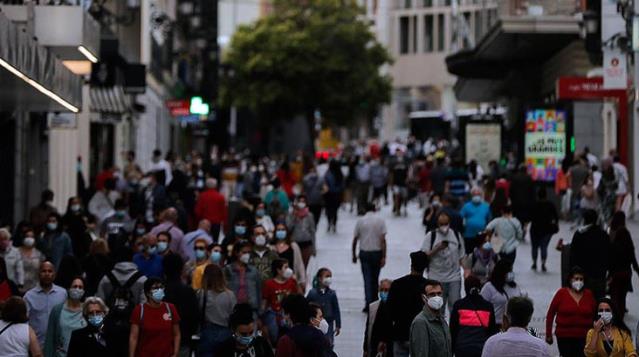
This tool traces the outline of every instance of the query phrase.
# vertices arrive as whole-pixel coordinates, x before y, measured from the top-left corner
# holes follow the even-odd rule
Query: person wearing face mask
[[[488,280],[498,260],[498,256],[494,251],[490,239],[486,237],[482,245],[474,249],[473,253],[463,258],[463,265],[465,273],[473,275],[479,279],[482,287]]]
[[[165,257],[169,255],[174,255],[174,253],[171,249],[170,247],[172,238],[170,233],[165,231],[166,232],[160,232],[157,236],[158,243],[157,244],[157,254],[163,257]]]
[[[28,226],[24,231],[24,236],[21,247],[18,249],[22,257],[24,276],[24,280],[23,287],[20,293],[24,293],[37,285],[40,265],[45,259],[44,254],[34,246],[36,245],[35,233],[33,229]]]
[[[48,325],[45,341],[43,348],[45,357],[63,357],[67,356],[67,352],[72,332],[85,327],[87,323],[82,314],[82,300],[85,294],[84,285],[84,280],[79,277],[75,277],[72,281],[67,292],[67,300],[63,303],[53,307],[49,316]]]
[[[583,351],[585,344],[586,335],[591,325],[593,312],[596,310],[596,302],[591,291],[584,288],[584,272],[578,267],[574,267],[571,271],[569,277],[569,286],[560,288],[555,294],[547,312],[546,321],[546,341],[549,345],[553,343],[552,331],[553,320],[556,322],[555,334],[557,337],[557,341],[560,354],[563,357],[572,357],[583,356]]]
[[[464,280],[464,285],[466,296],[454,304],[450,317],[450,324],[452,347],[456,356],[473,357],[480,357],[483,346],[487,339],[498,332],[495,321],[495,314],[492,304],[487,301],[480,295],[481,283],[477,277],[470,275]]]
[[[113,342],[109,335],[105,333],[104,326],[104,321],[110,310],[106,305],[103,300],[98,297],[87,297],[85,301],[82,305],[82,315],[86,322],[85,327],[75,330],[71,334],[70,341],[68,346],[67,357],[83,357],[87,356],[96,357],[106,357],[115,356],[112,346]]]
[[[32,225],[36,235],[38,235],[45,230],[45,226],[47,222],[48,218],[50,214],[59,212],[53,205],[54,194],[52,190],[47,189],[42,192],[41,196],[41,200],[39,204],[32,208],[31,208],[29,216],[29,221]]]
[[[234,244],[240,241],[249,240],[251,235],[249,230],[247,221],[243,218],[239,217],[236,217],[232,225],[232,229],[224,238],[221,244],[224,249],[228,252],[232,250]]]
[[[271,217],[279,217],[279,215],[284,214],[284,215],[288,214],[290,203],[288,195],[281,189],[280,184],[280,180],[276,178],[271,182],[272,188],[264,197],[264,202],[267,208],[267,211]]]
[[[38,338],[40,345],[44,344],[49,320],[49,316],[53,307],[65,302],[67,298],[67,293],[66,289],[54,284],[56,273],[55,267],[50,261],[46,261],[41,264],[39,272],[39,284],[35,287],[27,292],[24,297],[29,315],[29,324],[34,330]]]
[[[299,356],[310,357],[336,356],[332,351],[330,344],[319,329],[313,325],[311,321],[316,315],[306,299],[302,295],[293,294],[285,297],[281,304],[285,319],[290,327],[286,333],[278,340],[276,348],[276,356],[281,357],[295,357]]]
[[[256,267],[260,275],[261,281],[266,281],[273,277],[271,268],[273,261],[279,258],[277,253],[271,249],[267,244],[269,240],[266,230],[263,226],[258,225],[253,228],[252,240],[253,244],[253,250],[251,254],[251,264]]]
[[[61,219],[60,215],[56,213],[51,213],[47,220],[45,232],[41,239],[37,243],[39,249],[43,252],[45,256],[49,257],[51,261],[57,269],[59,266],[62,259],[65,255],[73,255],[72,245],[71,240],[67,233],[62,230]]]
[[[489,236],[496,235],[502,243],[499,253],[500,259],[509,261],[514,264],[516,256],[516,249],[520,242],[524,242],[524,232],[521,224],[518,219],[513,217],[511,206],[507,206],[502,209],[502,216],[489,222],[485,229]],[[542,265],[542,270],[545,271],[545,264]]]
[[[442,313],[442,309],[444,305],[443,292],[442,284],[437,281],[428,279],[426,282],[423,292],[422,298],[425,304],[422,312],[417,315],[411,324],[409,345],[411,357],[452,357],[451,338],[449,327]]]
[[[422,219],[422,225],[426,228],[426,232],[432,231],[432,230],[437,228],[437,219],[438,213],[442,211],[441,197],[437,194],[433,194],[430,198],[428,207],[424,211]]]
[[[165,296],[163,279],[153,277],[146,280],[144,284],[144,291],[147,298],[147,302],[136,306],[131,315],[131,330],[129,340],[129,357],[177,357],[179,354],[181,338],[180,323],[180,316],[174,305],[163,301]]]
[[[329,331],[329,323],[325,320],[323,312],[321,306],[313,302],[309,302],[309,306],[312,312],[311,319],[311,325],[319,330],[326,336]]]
[[[268,238],[272,238],[275,228],[272,218],[268,215],[266,210],[266,206],[263,202],[259,202],[255,210],[255,219],[256,225],[260,225],[263,226],[267,233]]]
[[[115,203],[113,214],[104,219],[101,225],[100,232],[100,237],[106,239],[109,245],[109,249],[114,252],[125,246],[133,229],[134,222],[130,217],[128,213],[127,204],[124,199],[118,199]]]
[[[142,251],[134,255],[133,261],[137,266],[139,271],[148,278],[153,277],[162,277],[163,275],[162,263],[163,257],[157,254],[157,239],[155,236],[147,235],[143,240],[144,248]]]
[[[300,294],[299,288],[294,278],[292,269],[288,267],[288,262],[283,259],[276,259],[272,264],[272,273],[274,277],[264,282],[262,290],[262,306],[261,311],[264,311],[262,318],[268,336],[272,344],[275,345],[279,337],[280,330],[284,325],[284,321],[282,313],[281,302],[285,297],[291,294]]]
[[[283,222],[278,222],[276,225],[276,229],[274,233],[274,250],[278,255],[279,258],[286,259],[294,271],[296,279],[300,287],[301,291],[305,291],[306,287],[306,270],[299,245],[295,242],[293,242],[288,234],[288,230],[286,226]]]
[[[316,227],[319,222],[323,208],[324,202],[323,194],[324,188],[324,179],[317,172],[316,168],[312,166],[302,180],[303,192],[307,195],[308,201],[309,209],[313,216]]]
[[[246,304],[237,304],[229,318],[229,323],[232,335],[223,342],[215,354],[216,357],[274,357],[273,351],[267,340],[263,337],[255,334],[256,329],[251,306]]]
[[[113,268],[114,263],[110,256],[107,242],[103,239],[96,239],[91,245],[89,249],[89,254],[83,258],[81,265],[85,275],[85,290],[87,296],[92,296],[97,292],[98,284],[105,274]]]
[[[261,291],[262,283],[259,277],[259,272],[250,262],[252,247],[251,243],[247,241],[241,241],[233,246],[233,261],[224,267],[225,278],[228,283],[229,289],[233,291],[237,299],[238,303],[246,303],[250,305],[256,313],[259,311],[261,302]]]
[[[6,278],[16,284],[19,289],[23,289],[25,277],[23,260],[19,250],[12,245],[11,240],[11,234],[7,228],[0,228],[0,258],[3,258],[6,266]]]
[[[210,355],[227,339],[231,337],[232,333],[229,327],[229,320],[237,301],[234,293],[228,288],[221,268],[215,264],[211,264],[206,267],[202,281],[202,289],[198,291],[198,303],[196,304],[204,317],[203,318],[200,336],[200,341],[197,350],[198,355]]]
[[[200,193],[196,202],[194,210],[195,216],[199,221],[208,220],[210,226],[209,229],[213,241],[218,242],[220,232],[227,219],[227,204],[223,195],[218,192],[217,187],[218,183],[216,179],[212,178],[206,179],[206,190]]]
[[[378,288],[377,284],[379,280],[380,271],[386,265],[386,237],[387,231],[384,219],[375,214],[376,208],[372,203],[368,203],[366,209],[366,213],[363,217],[359,218],[355,225],[353,241],[351,246],[353,263],[356,264],[359,258],[364,282],[365,294],[365,305],[363,312],[367,311],[369,304],[375,301]],[[357,245],[359,241],[359,255],[357,253]]]
[[[196,238],[193,249],[194,251],[194,259],[187,262],[184,266],[184,274],[187,281],[192,281],[192,288],[201,288],[201,284],[202,274],[206,265],[210,264],[210,261],[208,249],[208,242],[203,238]]]
[[[315,242],[316,238],[316,229],[313,216],[309,214],[309,210],[307,206],[306,195],[299,195],[294,210],[287,218],[287,225],[291,236],[291,240],[296,242],[299,246],[301,250],[305,268],[307,268],[311,256],[315,256],[316,250]]]
[[[427,270],[429,278],[439,281],[443,288],[443,294],[444,304],[448,304],[449,311],[451,311],[454,303],[461,298],[461,275],[460,268],[464,254],[464,242],[460,238],[459,233],[450,228],[450,217],[443,212],[438,215],[438,229],[428,233],[422,246],[421,250],[428,255],[430,262]]]
[[[392,321],[388,305],[388,297],[392,282],[390,279],[382,279],[379,284],[379,299],[369,305],[369,310],[367,315],[367,319],[363,345],[364,357],[375,357],[381,354],[381,356],[392,356]]]
[[[520,288],[515,282],[515,276],[512,270],[512,265],[509,261],[501,260],[497,262],[489,280],[482,288],[480,293],[483,298],[493,304],[495,312],[495,318],[498,329],[501,329],[506,308],[509,299],[523,295]]]
[[[334,345],[334,336],[339,336],[341,328],[341,313],[336,292],[330,288],[332,281],[332,272],[327,268],[320,268],[317,273],[313,281],[313,287],[308,293],[306,297],[310,303],[314,303],[320,306],[323,313],[323,318],[328,324],[328,329],[324,333],[328,338],[331,345]]]
[[[632,333],[626,325],[614,306],[613,301],[607,298],[602,298],[597,305],[597,310],[594,319],[593,327],[588,332],[586,339],[586,344],[584,350],[586,357],[637,357],[638,355],[632,342]]]
[[[463,205],[460,214],[464,221],[464,234],[463,234],[465,241],[464,245],[466,250],[466,254],[472,253],[475,247],[481,244],[481,240],[477,239],[481,232],[484,231],[491,217],[490,208],[488,204],[483,201],[481,189],[476,187],[471,190],[472,199]]]

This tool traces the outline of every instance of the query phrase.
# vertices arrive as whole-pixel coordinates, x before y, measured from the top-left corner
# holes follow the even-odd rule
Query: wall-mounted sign
[[[535,181],[554,181],[561,166],[562,161],[566,155],[567,144],[566,125],[566,112],[562,110],[548,109],[535,109],[526,112],[525,139],[525,161],[528,172]]]
[[[50,113],[48,116],[48,127],[52,129],[75,129],[77,126],[77,114],[73,113]]]
[[[499,161],[501,156],[501,124],[497,123],[473,123],[469,122],[466,126],[466,134],[465,138],[466,144],[466,161],[474,159],[486,170],[490,161]]]

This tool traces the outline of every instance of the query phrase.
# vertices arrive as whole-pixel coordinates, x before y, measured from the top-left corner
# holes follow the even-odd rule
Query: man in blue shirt
[[[491,217],[490,208],[488,204],[482,199],[482,190],[476,187],[471,190],[472,199],[462,207],[460,214],[464,220],[465,230],[464,228],[465,248],[466,254],[469,254],[473,252],[474,248],[480,244],[478,237],[479,233],[484,231]]]
[[[144,238],[144,247],[142,251],[134,255],[133,261],[137,266],[139,271],[148,278],[153,277],[163,278],[163,273],[162,256],[157,254],[157,237],[149,235]]]
[[[29,319],[29,324],[33,329],[41,346],[44,345],[48,323],[50,313],[54,306],[58,305],[66,301],[67,297],[67,293],[65,289],[57,285],[53,284],[56,274],[54,265],[50,261],[46,261],[40,264],[39,279],[39,284],[27,292],[24,297],[27,307]]]

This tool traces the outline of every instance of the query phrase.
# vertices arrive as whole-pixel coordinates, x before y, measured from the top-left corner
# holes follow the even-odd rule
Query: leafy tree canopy
[[[391,62],[390,54],[375,38],[361,8],[352,0],[275,0],[271,13],[251,24],[240,27],[233,37],[223,62],[232,74],[222,77],[221,95],[223,103],[249,107],[263,119],[288,118],[302,113],[308,117],[318,108],[324,118],[338,124],[347,124],[350,120],[360,117],[370,117],[376,113],[380,105],[390,100],[391,80],[380,73],[380,68]]]

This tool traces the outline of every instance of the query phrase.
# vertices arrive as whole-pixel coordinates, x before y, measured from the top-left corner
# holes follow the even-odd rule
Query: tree
[[[221,94],[223,104],[249,107],[264,122],[301,115],[312,121],[314,110],[319,110],[324,118],[333,123],[344,125],[357,118],[370,118],[376,114],[382,104],[390,101],[391,82],[389,77],[380,73],[380,68],[391,62],[390,54],[374,37],[361,9],[351,0],[275,0],[271,13],[251,24],[240,27],[233,37],[229,49],[224,58],[223,64],[231,74],[222,77]]]

